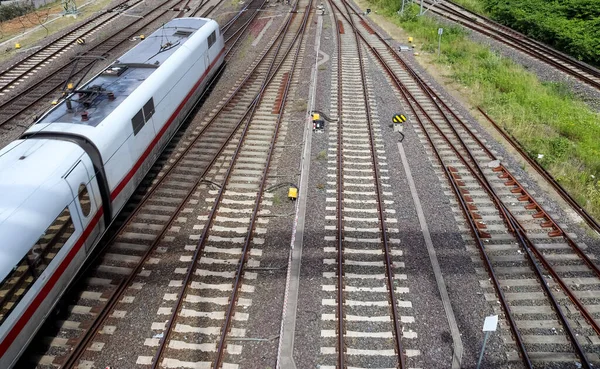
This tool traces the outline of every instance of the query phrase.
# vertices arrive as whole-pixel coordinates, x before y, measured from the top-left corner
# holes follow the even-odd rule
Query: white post
[[[441,39],[443,31],[443,28],[439,28],[438,31],[439,38],[438,39],[438,58],[440,57],[441,49]]]
[[[483,331],[485,334],[483,343],[481,351],[477,365],[477,369],[479,369],[482,361],[485,350],[485,349],[490,333],[496,331],[498,322],[498,315],[493,315],[495,316],[490,316],[486,317],[484,322]]]

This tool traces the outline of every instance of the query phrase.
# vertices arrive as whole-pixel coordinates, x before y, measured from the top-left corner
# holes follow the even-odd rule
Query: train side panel
[[[128,138],[127,143],[119,149],[110,162],[105,163],[110,187],[113,192],[113,207],[115,214],[123,207],[145,176],[164,148],[178,129],[214,74],[222,62],[222,53],[217,52],[221,57],[217,59],[211,58],[206,51],[206,40],[196,38],[185,43],[161,68],[160,73],[153,74],[144,83],[129,99],[138,102],[132,105],[127,113],[123,113],[116,110],[112,115],[126,116],[135,116],[139,111],[144,109],[144,105],[151,101],[153,112],[151,118],[136,135],[133,131],[131,120],[125,120],[121,121],[124,133]],[[143,142],[138,144],[138,138],[139,134],[152,135],[152,140],[144,135]],[[133,163],[131,167],[123,166],[123,162]],[[114,160],[120,157],[124,160]],[[135,111],[136,106],[139,110]]]
[[[0,369],[12,366],[51,312],[55,305],[77,273],[87,256],[86,244],[91,234],[101,234],[104,226],[100,216],[103,210],[89,206],[88,217],[82,216],[82,206],[77,195],[60,214],[33,248],[27,257],[31,260],[38,254],[42,252],[41,246],[53,236],[60,237],[37,268],[44,267],[43,271],[33,279],[26,292],[8,318],[0,328],[0,344],[7,348],[5,353],[0,357]],[[90,185],[93,174],[85,170],[76,172],[72,171],[64,176],[75,184],[76,190],[80,184],[87,184],[88,191],[92,189]],[[64,178],[54,186],[56,193],[61,193],[72,199],[72,189]],[[76,162],[91,167],[91,161],[81,152],[81,159]],[[33,198],[32,203],[43,200]],[[90,203],[95,200],[91,196]],[[39,249],[35,249],[37,245],[41,245]],[[63,143],[67,145],[74,145],[69,143]]]

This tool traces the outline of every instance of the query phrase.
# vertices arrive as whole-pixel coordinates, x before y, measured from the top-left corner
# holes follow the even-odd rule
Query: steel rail
[[[376,196],[376,200],[380,222],[380,226],[383,243],[386,269],[386,276],[389,292],[390,302],[392,313],[392,323],[394,327],[395,347],[399,360],[399,368],[402,369],[406,367],[404,352],[402,345],[402,328],[400,324],[400,316],[398,311],[394,288],[394,275],[391,258],[391,251],[388,239],[388,235],[385,212],[382,206],[383,201],[381,197],[381,187],[375,140],[373,132],[373,124],[371,114],[371,109],[365,72],[366,69],[364,64],[359,33],[352,17],[350,16],[350,21],[356,41],[360,71],[363,88],[363,96],[369,130],[370,147],[374,173],[374,180]],[[342,0],[347,12],[350,12],[347,2]]]
[[[392,55],[413,77],[417,82],[421,88],[430,98],[433,104],[459,140],[463,141],[461,136],[456,130],[453,125],[442,110],[442,108],[449,112],[465,131],[486,153],[493,160],[498,160],[495,154],[476,136],[472,130],[467,127],[463,120],[454,113],[443,100],[411,67],[407,65],[387,43],[377,34],[382,43],[385,44]],[[574,252],[580,256],[586,264],[600,280],[600,270],[596,264],[580,249],[572,239],[548,213],[527,192],[514,178],[514,176],[505,168],[501,165],[499,168],[509,176],[518,190],[529,199],[533,206],[533,208],[538,210],[537,218],[546,218],[567,242]],[[600,334],[600,326],[592,319],[586,318],[595,331]],[[522,150],[521,152],[524,156],[543,170],[537,163],[529,158]],[[491,122],[502,134],[504,133],[492,120]],[[477,169],[483,179],[485,177],[481,169]],[[492,119],[480,109],[479,109],[488,120]],[[550,183],[553,184],[553,178],[548,174]],[[511,223],[509,228],[515,232],[516,230]],[[473,156],[468,153],[474,163],[476,162]],[[466,144],[461,145],[468,151]],[[590,316],[589,313],[584,313],[585,316]],[[581,305],[578,301],[574,304]],[[505,134],[506,139],[511,141]],[[501,211],[506,214],[506,210]]]
[[[221,186],[214,203],[196,248],[182,284],[182,288],[178,295],[176,305],[166,325],[163,336],[159,342],[159,347],[153,358],[152,368],[158,367],[169,337],[182,304],[186,289],[191,279],[195,265],[199,259],[204,248],[205,243],[208,237],[208,230],[216,214],[216,210],[224,192],[225,186]],[[277,66],[275,66],[276,56],[271,62],[262,89],[256,96],[251,104],[248,108],[246,114],[240,120],[238,124],[241,124],[244,120],[248,121],[243,129],[241,138],[231,159],[231,163],[225,176],[224,183],[226,183],[233,169],[233,164],[240,150],[245,136],[249,128],[252,117],[266,87],[272,80],[277,72],[283,64],[287,55],[292,48],[297,37],[297,35],[290,45],[283,58]],[[274,52],[277,57],[285,39],[284,37],[293,19],[293,15],[288,18],[284,30],[280,34],[281,41]],[[217,353],[217,360],[214,362],[219,362],[224,346]],[[275,70],[272,74],[270,70]],[[222,330],[226,334],[227,330]],[[226,325],[227,321],[228,316],[226,316]]]
[[[50,75],[41,79],[33,85],[28,88],[19,95],[13,97],[5,101],[0,104],[0,112],[7,107],[14,104],[18,104],[18,100],[23,99],[23,94],[33,93],[42,85],[49,82],[61,72],[73,67],[77,60],[73,60],[55,71]],[[16,112],[11,114],[3,115],[0,123],[0,127],[9,122],[17,116],[23,113],[37,103],[49,95],[55,92],[57,88],[64,84],[65,80],[61,80],[60,85],[52,88],[48,92],[43,92],[40,96],[34,97],[34,100]],[[146,26],[168,13],[170,9],[164,9],[161,13],[154,17],[149,21],[145,18],[137,18],[131,23],[110,38],[102,41],[91,50],[87,51],[92,51],[105,45],[111,45],[108,43],[115,40],[112,39],[121,35],[123,31],[137,24],[138,22],[147,21],[141,28]],[[109,47],[104,53],[109,52],[129,40],[129,38],[137,32],[137,30],[128,35],[126,38]],[[94,59],[79,69],[74,75],[84,70],[94,64]],[[156,8],[147,13],[147,15],[160,9]],[[183,2],[185,0],[175,0],[176,4]]]
[[[471,23],[471,20],[467,21],[459,19],[452,18],[433,7],[431,11],[436,14],[444,17],[482,34],[516,49],[532,57],[552,66],[565,73],[570,75],[595,88],[600,90],[600,82],[594,80],[574,70],[581,67],[577,66],[568,67],[566,64],[571,61],[566,59],[559,54],[552,53],[546,50],[541,50],[540,46],[530,45],[524,45],[523,40],[507,34],[499,35],[492,30],[487,30],[479,28]],[[550,54],[565,63],[564,65],[554,60],[543,53]],[[457,13],[460,17],[468,19],[467,17],[451,9],[445,10],[450,13]],[[476,23],[479,26],[486,28],[486,24]],[[534,52],[528,48],[538,49]],[[514,43],[506,42],[507,39]]]
[[[504,184],[515,186],[511,192],[515,193],[519,193],[531,204],[527,207],[539,211],[533,217],[548,219],[541,225],[544,227],[551,227],[558,232],[555,234],[562,236],[571,248],[585,263],[598,279],[600,279],[600,270],[596,264],[591,260],[562,228],[543,208],[528,192],[502,164],[493,170],[501,172],[510,179]],[[536,256],[552,276],[556,279],[572,302],[576,305],[580,312],[596,333],[600,335],[600,326],[580,300],[556,272],[543,254],[538,251],[534,244],[528,237],[525,230],[520,223],[502,203],[501,209],[504,214],[510,215],[513,219],[509,225],[512,232],[516,236],[519,231],[525,241],[521,243],[524,248],[532,247]],[[438,109],[450,126],[452,125],[440,108],[440,105],[454,116],[456,120],[463,128],[480,146],[484,148],[492,160],[497,160],[497,158],[451,109],[444,102],[417,74],[413,72],[414,78],[418,80],[422,88],[428,89],[427,90],[432,102]],[[456,137],[461,141],[464,141],[460,134],[453,128],[452,129]],[[476,163],[478,171],[484,179],[483,172]],[[501,203],[499,197],[496,206]],[[469,150],[464,144],[465,149]],[[403,61],[402,64],[406,65]]]
[[[225,43],[227,43],[237,35],[237,37],[234,41],[235,45],[242,36],[251,23],[256,17],[267,1],[268,0],[263,0],[259,7],[255,9],[255,12],[250,16],[248,20],[244,23],[230,35],[225,39]],[[246,12],[248,7],[252,3],[250,3],[222,27],[222,33],[224,37],[234,23],[234,22],[238,20],[241,15]],[[228,49],[225,55],[227,57],[234,47]]]
[[[456,130],[453,125],[442,110],[443,107],[462,127],[465,131],[486,153],[492,160],[497,160],[496,156],[466,125],[431,87],[409,66],[399,56],[385,41],[377,32],[377,36],[396,60],[409,72],[417,82],[425,93],[428,94],[432,102],[438,111],[451,128],[458,139],[462,140],[461,136]],[[532,204],[532,208],[538,210],[537,218],[546,218],[567,242],[574,252],[579,255],[600,280],[600,269],[576,244],[567,233],[563,231],[559,224],[539,205],[515,179],[513,175],[505,168],[501,165],[497,170],[500,168],[504,173],[510,177],[516,187],[515,189],[520,191],[522,195],[527,196],[529,200]],[[595,321],[587,319],[596,331],[600,334],[600,328]],[[490,122],[503,134],[504,132],[492,121]],[[478,110],[489,120],[492,120],[480,109]],[[532,160],[521,151],[530,161],[534,163],[539,167],[536,162]],[[477,169],[483,179],[485,177],[480,169]],[[510,228],[513,232],[517,231],[513,227],[511,222]],[[461,145],[468,151],[467,145]],[[475,159],[470,155],[471,158],[475,164]],[[551,175],[549,181],[553,184]],[[505,134],[505,138],[510,140]]]
[[[176,167],[177,164],[182,160],[214,122],[223,111],[246,85],[256,72],[260,63],[257,64],[240,83],[238,87],[232,92],[230,96],[222,105],[207,123],[192,139],[181,154],[175,161],[159,179],[148,192],[147,191],[135,208],[127,217],[111,237],[109,241],[105,242],[105,247],[113,243],[118,235],[123,231],[128,224],[138,213],[159,187]],[[218,76],[215,76],[208,86],[203,94],[199,99],[200,102],[204,95],[216,81]],[[274,44],[273,44],[262,54],[266,54],[270,51]],[[219,70],[218,74],[221,74],[224,70],[224,66]],[[235,127],[234,131],[238,129]]]
[[[500,200],[495,192],[488,182],[485,186],[481,180],[488,181],[484,178],[474,175],[492,198],[496,204],[496,206],[506,214],[505,221],[510,223],[510,229],[514,230],[512,233],[518,238],[519,242],[527,252],[528,258],[544,288],[556,312],[566,328],[571,342],[582,362],[585,367],[591,367],[576,337],[564,315],[556,299],[547,285],[542,273],[529,249],[528,245],[533,243],[529,240],[520,224],[512,214]],[[583,306],[567,287],[564,283],[561,286],[572,300],[576,301],[582,315],[589,321],[587,310]],[[472,159],[478,172],[483,173],[481,169],[470,153],[470,151],[464,143],[462,139],[450,123],[450,125],[456,136]],[[436,124],[433,124],[441,135],[452,148],[453,146],[446,134],[442,132]],[[374,48],[370,47],[382,64],[386,64]],[[461,154],[459,157],[468,168],[473,171],[469,164]],[[425,128],[420,119],[418,120],[425,132]],[[436,99],[431,98],[435,105],[437,105]],[[416,104],[420,105],[414,97],[413,99]],[[389,49],[389,45],[382,40],[382,41]],[[432,141],[430,140],[431,145],[435,148]],[[538,253],[542,259],[543,255]],[[369,43],[363,38],[366,44]],[[592,318],[593,325],[596,325]],[[463,196],[462,191],[459,196]],[[546,267],[550,267],[547,262]],[[545,259],[541,262],[544,263]],[[393,79],[395,80],[395,74]]]
[[[473,15],[483,19],[488,23],[499,28],[506,33],[512,34],[515,39],[522,39],[537,46],[550,54],[567,61],[576,68],[580,68],[585,72],[594,76],[595,77],[600,78],[600,70],[561,51],[555,49],[550,46],[543,43],[513,29],[482,15],[476,14],[462,6],[456,3],[447,0],[447,3]],[[446,8],[450,7],[443,3],[441,5]],[[486,26],[490,26],[487,23]]]
[[[247,262],[250,250],[250,241],[253,234],[256,221],[262,200],[262,195],[265,190],[270,166],[284,113],[284,109],[295,69],[306,31],[306,25],[311,14],[312,3],[312,0],[306,8],[305,16],[302,23],[301,30],[301,37],[297,40],[298,46],[292,62],[284,90],[281,96],[281,107],[277,117],[276,128],[270,145],[264,170],[262,174],[262,179],[251,218],[244,244],[242,253],[236,274],[235,282],[233,288],[232,295],[229,300],[229,305],[226,314],[226,319],[217,349],[217,359],[215,360],[214,369],[220,369],[224,353],[226,336],[229,330],[235,306],[237,302],[237,297],[241,283],[242,275],[244,266]]]
[[[343,173],[343,166],[344,162],[343,155],[343,100],[342,77],[342,58],[341,39],[340,34],[342,33],[341,24],[337,19],[334,11],[332,11],[337,29],[336,35],[337,47],[337,83],[338,87],[337,98],[337,114],[338,118],[337,135],[337,235],[337,263],[338,267],[337,274],[337,311],[338,325],[337,329],[338,341],[338,368],[345,369],[346,367],[344,354],[345,350],[344,336],[345,332],[344,316],[344,301],[343,282],[344,276],[343,227],[343,188],[344,184]]]
[[[82,355],[86,347],[93,339],[118,301],[141,269],[146,261],[154,251],[184,206],[193,194],[195,190],[228,143],[234,136],[242,122],[241,120],[232,131],[229,136],[203,172],[199,176],[190,190],[151,245],[141,257],[138,265],[129,276],[121,281],[109,298],[105,307],[92,324],[84,336],[76,346],[63,366],[65,368],[73,367]],[[181,154],[152,188],[142,198],[136,208],[126,219],[112,236],[102,249],[98,250],[96,258],[91,262],[87,263],[88,267],[84,272],[79,274],[83,276],[88,269],[95,265],[95,261],[102,255],[102,251],[109,245],[114,243],[116,239],[129,224],[160,187],[163,182],[167,180],[172,172],[186,156],[217,118],[249,81],[256,72],[260,63],[258,63],[253,69],[233,92],[228,99],[219,109],[204,127],[199,131]],[[263,59],[273,47],[274,42],[264,54]],[[210,83],[215,83],[216,77]],[[225,69],[221,68],[219,74]],[[210,84],[206,90],[210,90]],[[201,101],[202,97],[197,100]]]
[[[600,225],[564,188],[549,172],[527,154],[518,140],[504,129],[500,127],[498,123],[493,120],[481,107],[477,107],[479,111],[492,125],[511,145],[514,149],[518,151],[531,166],[545,179],[550,183],[555,190],[584,220],[594,231],[600,233]]]
[[[113,12],[117,9],[121,7],[130,0],[125,0],[107,10],[92,17],[87,19],[75,28],[64,35],[46,45],[43,46],[25,58],[13,64],[0,72],[0,77],[4,76],[15,69],[53,46],[57,43],[67,38],[88,25],[105,15]],[[52,53],[22,73],[11,81],[0,87],[0,92],[3,92],[32,70],[40,66],[51,58],[64,50],[73,43],[69,42]],[[100,23],[84,33],[84,35],[90,33],[119,15],[119,13],[113,13],[104,22]],[[137,0],[126,8],[128,9],[140,3],[143,0]]]
[[[451,114],[454,118],[472,138],[475,141],[483,148],[493,161],[498,159],[483,143],[449,107],[445,103],[441,97],[432,89],[388,46],[388,50],[392,51],[395,57],[413,77],[417,81],[421,88],[430,98],[434,105],[451,128],[456,137],[467,152],[481,178],[485,181],[488,191],[492,189],[491,185],[487,180],[483,172],[468,148],[462,137],[456,130],[453,125],[442,110],[442,107]],[[527,236],[524,229],[520,223],[503,204],[499,197],[495,196],[496,200],[496,205],[504,215],[505,219],[513,219],[507,223],[510,230],[517,237],[523,239],[521,243],[525,249],[530,245],[534,247],[534,252],[537,257],[559,283],[572,302],[576,305],[580,312],[586,320],[599,335],[600,333],[600,327],[581,301],[558,275],[543,255],[537,251],[534,245]],[[501,165],[499,168],[509,176],[516,186],[516,190],[520,191],[522,195],[527,197],[529,202],[533,203],[540,215],[535,216],[539,218],[546,218],[552,227],[559,231],[560,235],[566,240],[571,249],[583,259],[586,264],[596,275],[600,280],[600,270],[594,263],[576,244],[571,238],[533,198],[516,180],[512,174],[505,168]],[[380,40],[386,45],[385,40]],[[519,231],[523,234],[518,235]]]

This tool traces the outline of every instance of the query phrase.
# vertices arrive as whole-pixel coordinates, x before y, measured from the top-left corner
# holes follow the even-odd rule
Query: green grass
[[[456,26],[442,25],[431,17],[417,17],[418,7],[413,4],[402,17],[397,15],[398,4],[391,0],[371,0],[369,4],[381,14],[413,36],[418,47],[427,52],[437,52],[437,28],[444,27],[441,58],[431,58],[450,78],[464,87],[461,91],[473,105],[479,105],[508,131],[522,143],[527,153],[545,167],[571,194],[575,199],[597,218],[600,218],[600,115],[590,110],[583,102],[576,99],[565,85],[556,83],[543,83],[522,67],[482,46],[467,39],[465,31]]]
[[[77,17],[67,16],[62,17],[51,23],[37,30],[15,40],[15,43],[20,43],[21,47],[25,49],[34,45],[43,39],[89,17],[93,15],[98,11],[106,7],[110,2],[110,0],[100,0],[89,5],[79,9],[79,13]],[[37,10],[37,15],[33,13],[27,16],[33,23],[33,27],[39,25],[39,20],[43,23],[53,18],[51,16],[63,10],[60,7],[60,2],[54,2],[45,5]],[[14,56],[18,51],[12,48],[0,53],[0,62]],[[19,32],[3,32],[0,36],[0,42],[8,39],[24,31],[22,28]]]
[[[281,196],[279,194],[275,193],[273,196],[272,200],[272,204],[275,206],[277,206],[281,204],[282,202]]]
[[[479,0],[453,0],[453,2],[464,7],[469,10],[473,12],[481,15],[488,16],[488,14],[485,9],[483,1]]]

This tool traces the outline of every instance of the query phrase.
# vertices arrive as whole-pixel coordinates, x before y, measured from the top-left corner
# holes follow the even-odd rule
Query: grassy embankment
[[[43,6],[36,10],[33,10],[24,15],[0,23],[0,42],[5,41],[13,37],[56,17],[61,15],[64,10],[60,1],[57,1]],[[64,16],[26,35],[15,40],[14,43],[19,43],[23,49],[30,47],[46,37],[87,18],[108,6],[111,0],[98,0],[79,9],[78,17]],[[12,44],[4,48],[0,54],[0,60],[5,60],[14,55],[17,51]],[[78,5],[84,4],[85,0],[77,1]],[[103,37],[101,33],[99,37]]]
[[[595,113],[572,95],[566,86],[558,83],[542,83],[533,75],[511,61],[468,39],[466,32],[456,26],[444,26],[440,58],[424,56],[463,88],[459,92],[474,106],[480,106],[498,122],[505,125],[507,131],[519,140],[527,152],[548,170],[571,194],[576,200],[598,219],[600,219],[600,114]],[[414,5],[401,17],[395,13],[399,8],[398,0],[368,0],[371,7],[414,37],[420,51],[427,53],[437,53],[437,29],[442,26],[437,20],[430,17],[416,17],[419,8]]]

